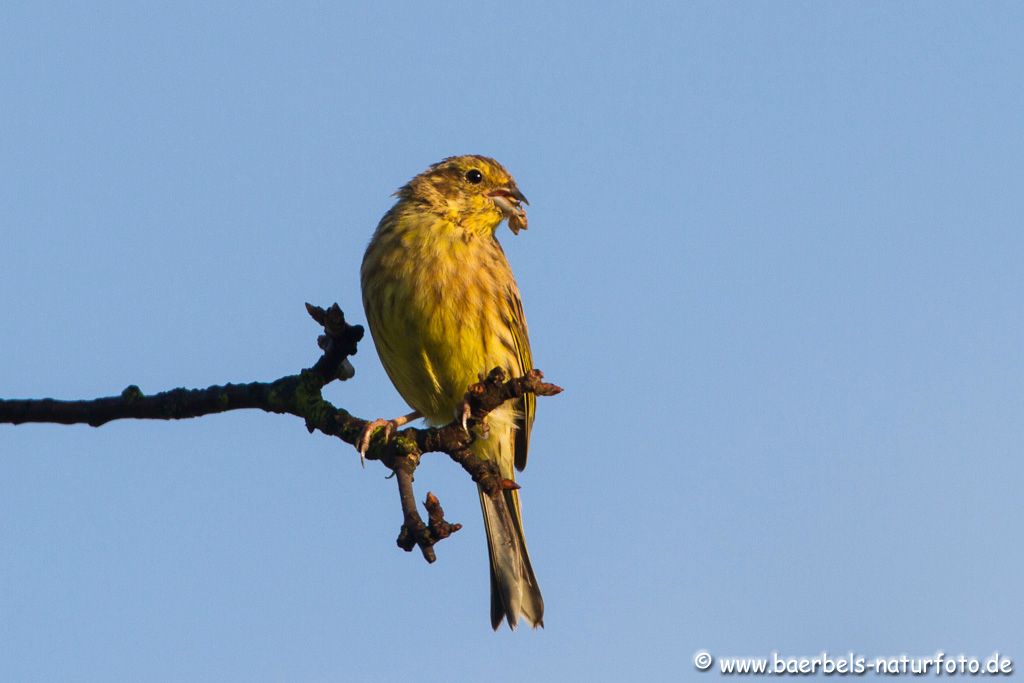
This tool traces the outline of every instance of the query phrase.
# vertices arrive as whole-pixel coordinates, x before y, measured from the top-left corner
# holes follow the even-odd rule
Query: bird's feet
[[[488,439],[490,430],[487,415],[478,420],[473,426],[471,432],[468,423],[472,416],[472,406],[468,400],[464,400],[456,410],[456,419],[466,433],[475,438],[482,439]]]
[[[406,415],[389,420],[379,418],[368,422],[362,431],[357,443],[357,449],[360,454],[361,464],[365,469],[365,455],[368,449],[370,441],[378,429],[383,428],[385,443],[389,440],[394,430],[422,416],[418,411],[414,411]]]

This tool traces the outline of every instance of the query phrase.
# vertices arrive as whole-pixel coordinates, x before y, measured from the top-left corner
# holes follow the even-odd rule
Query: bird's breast
[[[428,230],[414,230],[376,235],[367,252],[362,272],[364,301],[371,331],[383,363],[397,389],[411,406],[424,414],[432,423],[450,422],[469,385],[494,366],[510,367],[517,364],[506,313],[509,288],[516,286],[503,252],[493,237],[467,233],[448,222]]]

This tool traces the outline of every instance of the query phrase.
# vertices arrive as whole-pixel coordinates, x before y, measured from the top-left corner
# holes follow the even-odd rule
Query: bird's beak
[[[487,193],[488,197],[492,199],[508,220],[508,224],[513,233],[517,235],[520,230],[527,229],[527,219],[525,211],[521,204],[529,204],[528,200],[514,184],[508,187],[497,189]]]

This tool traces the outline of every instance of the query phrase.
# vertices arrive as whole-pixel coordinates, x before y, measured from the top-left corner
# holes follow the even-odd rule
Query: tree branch
[[[334,380],[349,380],[355,372],[347,357],[354,355],[365,330],[360,326],[349,325],[337,303],[326,309],[306,304],[307,312],[325,331],[317,340],[323,354],[312,367],[271,382],[216,385],[203,389],[180,388],[146,396],[136,385],[129,386],[118,396],[72,401],[49,399],[0,399],[0,423],[18,424],[31,423],[82,424],[98,427],[116,419],[184,419],[242,409],[255,409],[301,417],[309,432],[320,431],[355,447],[368,423],[323,399],[322,388]],[[543,381],[543,374],[535,368],[522,377],[506,380],[504,371],[497,367],[466,391],[465,402],[465,428],[461,420],[436,428],[405,428],[386,440],[380,431],[372,438],[365,458],[379,461],[395,473],[404,520],[397,544],[407,552],[418,546],[428,563],[436,560],[433,546],[462,527],[446,521],[438,498],[428,491],[425,506],[428,513],[428,524],[417,512],[412,478],[424,452],[442,452],[461,465],[490,496],[516,484],[502,478],[494,463],[477,458],[469,448],[477,432],[486,430],[485,416],[505,402],[530,393],[547,397],[562,392],[561,388]]]

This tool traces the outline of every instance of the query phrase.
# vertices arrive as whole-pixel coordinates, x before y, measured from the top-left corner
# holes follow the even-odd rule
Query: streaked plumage
[[[516,377],[533,368],[526,325],[517,285],[494,231],[506,217],[514,232],[526,226],[519,200],[525,201],[508,172],[494,160],[480,155],[447,158],[412,179],[396,193],[398,201],[382,218],[366,252],[361,271],[364,306],[372,336],[386,371],[404,400],[431,424],[446,424],[456,417],[468,386],[497,365]],[[493,499],[480,492],[491,562],[491,617],[495,629],[504,618],[514,628],[520,614],[534,626],[542,625],[543,603],[525,546],[517,491],[506,491]],[[503,477],[514,480],[514,469],[525,468],[535,401],[532,395],[493,411],[488,418],[489,438],[474,441],[473,452],[484,458],[496,460]]]

